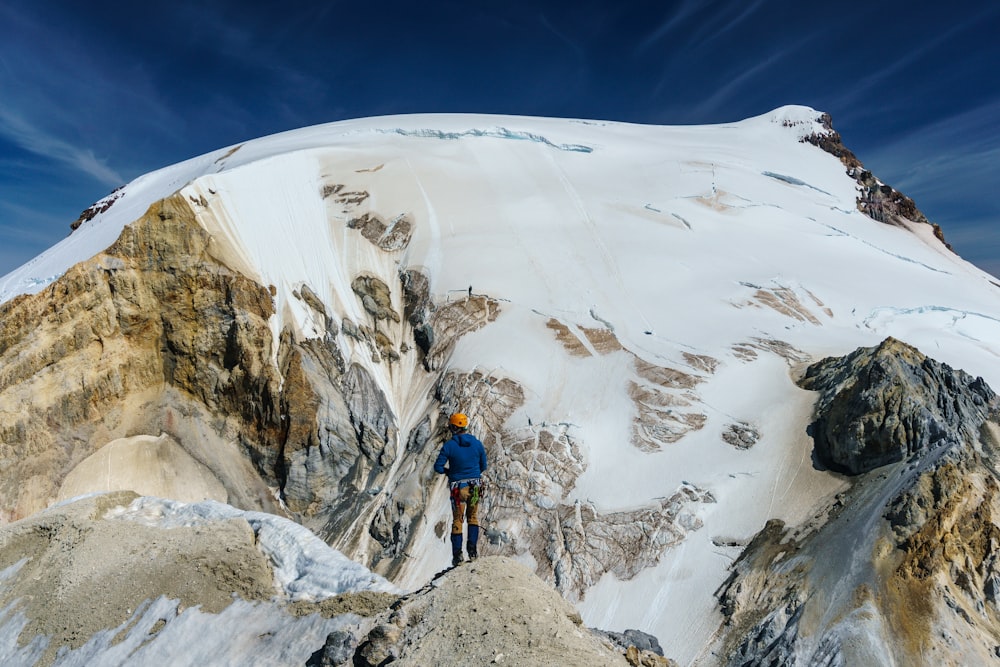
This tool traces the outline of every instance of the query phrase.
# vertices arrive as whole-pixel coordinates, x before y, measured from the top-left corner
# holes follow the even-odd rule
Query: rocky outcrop
[[[923,213],[918,210],[914,201],[910,198],[878,180],[870,171],[862,168],[847,171],[858,183],[860,190],[858,201],[858,209],[876,221],[887,223],[893,223],[898,218],[904,218],[913,222],[930,223]],[[935,225],[935,231],[940,234],[940,228]]]
[[[817,326],[822,325],[818,315],[825,315],[828,319],[833,317],[832,311],[808,289],[790,287],[778,284],[771,286],[761,286],[743,281],[742,286],[754,291],[744,300],[733,302],[735,306],[740,307],[748,306],[760,308],[768,308],[786,317],[799,322],[806,322]]]
[[[725,442],[734,447],[744,450],[749,449],[759,441],[760,437],[760,433],[758,428],[752,424],[744,422],[739,422],[728,424],[723,431],[722,438]]]
[[[636,378],[629,382],[628,394],[636,408],[637,414],[633,421],[631,442],[639,449],[645,452],[658,452],[665,446],[678,441],[687,434],[702,428],[707,420],[700,398],[695,391],[695,387],[706,379],[704,375],[685,372],[675,368],[652,364],[634,355],[632,360]]]
[[[496,300],[480,295],[471,295],[468,297],[438,306],[429,318],[429,329],[425,327],[421,329],[428,346],[424,361],[425,368],[429,371],[443,370],[445,362],[450,356],[458,339],[467,334],[480,329],[496,319],[500,311],[500,304]],[[422,347],[421,338],[417,337],[417,344]]]
[[[277,487],[272,443],[280,441],[283,427],[279,412],[280,377],[271,363],[272,335],[267,321],[274,312],[269,291],[222,265],[213,257],[209,236],[196,224],[190,207],[179,195],[154,204],[143,218],[130,225],[106,252],[76,266],[40,294],[20,297],[0,305],[0,453],[6,473],[0,480],[0,506],[7,521],[30,515],[54,500],[62,480],[77,465],[109,441],[134,435],[167,433],[195,459],[210,468],[228,492],[230,503],[276,511],[268,486]],[[241,463],[240,449],[249,453],[258,470]]]
[[[366,213],[357,218],[351,218],[348,222],[348,227],[352,229],[358,229],[364,238],[381,249],[387,251],[395,251],[404,249],[409,243],[412,235],[412,224],[405,214],[397,216],[387,223],[375,214]]]
[[[620,633],[598,630],[597,632],[611,640],[616,647],[623,652],[629,665],[636,667],[679,667],[676,662],[664,656],[663,651],[656,637],[647,633],[632,628]]]
[[[829,358],[809,367],[799,384],[804,388],[820,392],[810,430],[815,442],[817,459],[834,469],[851,474],[858,474],[939,446],[974,441],[982,425],[1000,406],[997,397],[984,381],[925,357],[914,348],[891,337],[876,347],[860,349],[842,359]]]
[[[809,368],[802,386],[820,391],[813,430],[818,456],[850,473],[852,485],[799,527],[771,521],[751,542],[733,565],[730,578],[717,592],[726,622],[717,652],[731,665],[762,664],[789,665],[934,664],[944,654],[959,664],[985,664],[994,660],[1000,641],[1000,609],[997,595],[1000,572],[997,565],[1000,458],[995,394],[982,380],[953,370],[895,339],[888,339],[876,347],[859,349],[843,358],[825,360]]]
[[[831,115],[824,113],[817,119],[823,126],[826,131],[808,135],[801,140],[810,143],[835,156],[844,164],[848,174],[858,183],[859,193],[857,200],[858,209],[876,221],[893,224],[897,224],[903,219],[913,222],[931,224],[936,238],[948,248],[953,249],[945,240],[943,231],[939,225],[930,222],[918,208],[912,199],[878,180],[843,143],[841,135],[833,129]]]
[[[108,195],[81,212],[77,219],[70,225],[71,230],[75,231],[83,224],[91,220],[98,215],[106,211],[124,194],[123,190],[124,186],[119,186]]]
[[[849,169],[860,168],[862,164],[855,154],[843,144],[842,136],[833,128],[831,115],[827,113],[823,113],[816,119],[823,127],[825,131],[811,134],[803,138],[802,141],[816,146],[836,157]]]

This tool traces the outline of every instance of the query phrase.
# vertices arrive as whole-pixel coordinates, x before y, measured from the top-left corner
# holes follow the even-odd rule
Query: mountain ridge
[[[418,588],[448,559],[446,493],[429,468],[448,412],[466,411],[495,461],[485,487],[487,553],[522,560],[577,605],[589,626],[652,631],[676,660],[714,665],[705,652],[726,620],[712,592],[728,578],[731,564],[769,521],[800,527],[855,482],[815,464],[807,430],[816,397],[795,383],[807,364],[894,337],[995,383],[1000,373],[992,343],[1000,318],[995,284],[943,246],[933,227],[883,207],[895,224],[875,222],[855,174],[806,138],[833,131],[821,113],[804,107],[786,107],[740,123],[679,129],[519,117],[501,125],[478,116],[416,117],[353,121],[295,131],[214,152],[137,179],[58,247],[0,280],[0,454],[11,466],[0,487],[4,521],[31,515],[51,502],[72,470],[113,441],[138,444],[165,434],[216,477],[234,506],[288,516],[402,588]],[[117,229],[117,237],[86,256]]]

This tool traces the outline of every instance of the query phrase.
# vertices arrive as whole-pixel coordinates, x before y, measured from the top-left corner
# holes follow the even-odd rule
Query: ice
[[[530,141],[547,145],[559,150],[586,153],[592,152],[593,148],[588,146],[576,144],[555,144],[543,136],[529,132],[513,131],[503,127],[485,129],[474,129],[458,132],[448,132],[431,129],[413,129],[409,130],[398,128],[391,130],[379,130],[383,132],[389,132],[405,136],[453,140],[468,137],[486,137]]]

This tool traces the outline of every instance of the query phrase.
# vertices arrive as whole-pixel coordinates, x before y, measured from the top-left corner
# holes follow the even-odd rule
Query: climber
[[[481,475],[487,468],[487,460],[484,445],[474,436],[466,432],[470,421],[464,413],[454,413],[449,420],[449,429],[452,435],[443,445],[434,465],[435,472],[448,475],[450,485],[453,514],[451,537],[454,567],[462,563],[463,522],[468,522],[468,536],[466,551],[470,560],[478,558],[477,546],[479,534],[478,505],[481,498]]]

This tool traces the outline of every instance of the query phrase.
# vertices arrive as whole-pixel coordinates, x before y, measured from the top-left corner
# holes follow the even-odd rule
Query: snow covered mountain
[[[945,401],[978,406],[949,413],[978,421],[972,433],[957,429],[947,446],[976,453],[957,466],[979,491],[977,506],[991,507],[996,474],[987,441],[994,400],[971,379],[1000,387],[1000,285],[949,250],[912,203],[865,171],[817,110],[786,106],[760,117],[718,126],[660,127],[589,121],[462,115],[388,117],[327,124],[246,142],[143,176],[96,204],[69,238],[0,280],[0,512],[5,523],[29,518],[57,500],[109,489],[190,501],[208,499],[295,519],[331,545],[404,590],[421,588],[449,561],[447,492],[430,468],[449,411],[467,411],[493,462],[484,506],[489,544],[482,551],[523,561],[578,607],[587,626],[651,632],[679,664],[755,663],[780,643],[782,664],[904,664],[932,648],[957,664],[988,655],[1000,641],[989,545],[964,580],[953,566],[926,575],[927,602],[901,628],[887,620],[913,598],[877,590],[887,570],[935,513],[900,512],[944,465],[937,435],[924,447],[885,448],[874,469],[853,469],[835,454],[816,453],[812,434],[847,413],[820,414],[819,386],[799,387],[811,364],[866,348],[947,364]],[[855,583],[833,616],[809,607],[837,579]],[[844,556],[815,579],[787,575],[825,552]],[[866,536],[849,549],[841,521],[864,515]],[[779,555],[792,538],[805,546],[791,565]],[[879,573],[856,580],[840,576],[859,562]],[[887,490],[877,480],[889,470],[906,481]],[[966,635],[948,619],[969,607]],[[991,545],[988,515],[977,535]],[[918,387],[924,371],[905,371]]]

